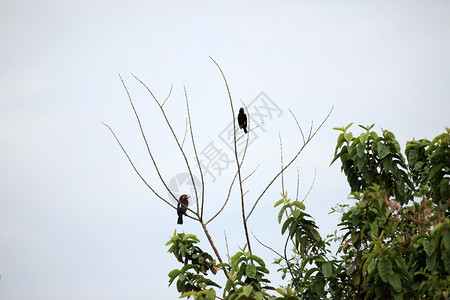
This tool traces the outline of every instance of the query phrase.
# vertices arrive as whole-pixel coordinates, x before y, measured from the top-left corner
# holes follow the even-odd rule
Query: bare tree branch
[[[186,117],[185,124],[185,131],[181,146],[183,149],[184,145],[185,139],[187,135],[187,128],[188,124],[188,120]]]
[[[108,128],[112,134],[125,155],[136,173],[149,189],[160,199],[173,208],[177,209],[174,205],[165,199],[155,191],[140,173],[137,169],[135,165],[127,152],[116,135],[112,128],[107,124],[103,122],[101,122],[104,126]]]
[[[283,195],[285,191],[284,184],[284,180],[283,163],[283,153],[282,142],[281,135],[279,132],[280,149],[280,156],[281,172],[281,176],[282,190]]]
[[[278,252],[269,246],[268,246],[260,241],[253,232],[251,232],[253,236],[259,244],[260,244],[264,247],[270,250],[282,258],[284,258],[283,255],[282,255]]]
[[[289,110],[289,111],[294,119],[297,125],[302,136],[303,142],[305,145],[305,140],[303,132],[301,126],[300,126],[298,121],[297,120],[297,119],[290,109]]]
[[[169,188],[162,175],[161,174],[155,159],[154,158],[149,145],[142,126],[139,115],[135,107],[131,96],[127,87],[120,74],[119,73],[119,77],[124,88],[127,94],[129,101],[130,104],[132,108],[137,122],[141,133],[141,135],[145,143],[147,151],[151,159],[159,177],[166,189],[169,193],[175,200],[179,202],[179,199],[177,199]],[[188,208],[188,210],[194,213],[196,213],[194,211]]]
[[[192,145],[194,150],[195,155],[199,169],[201,180],[201,189],[202,187],[201,194],[202,196],[200,214],[200,219],[204,218],[203,217],[204,201],[204,179],[202,170],[201,166],[196,147],[195,140],[193,135],[192,124],[190,115],[189,102],[186,87],[184,87],[184,90],[186,102],[186,106],[188,115],[189,125],[191,136]],[[198,205],[198,200],[197,202],[197,207]],[[192,180],[194,179],[193,177]]]
[[[162,115],[163,115],[167,125],[169,128],[184,159],[193,184],[197,205],[197,213],[199,216],[199,210],[198,203],[199,199],[195,182],[194,178],[189,161],[175,133],[169,120],[168,119],[163,107],[159,103],[159,102],[153,93],[144,82],[137,77],[133,74],[132,75],[133,77],[143,85],[150,94],[157,104],[161,111]]]
[[[173,83],[172,83],[168,94],[166,98],[161,106],[164,106],[165,102],[166,103],[170,96],[172,92],[173,88]]]
[[[230,259],[230,256],[231,258],[229,250],[227,237],[226,232],[224,229],[225,244],[226,243],[227,255]]]
[[[316,178],[316,169],[315,167],[314,177],[309,189],[307,193],[301,202],[304,202],[310,193],[314,185]]]
[[[288,168],[297,158],[306,146],[312,139],[317,133],[327,120],[331,114],[333,107],[331,109],[325,118],[318,127],[308,138],[305,143],[301,147],[297,153],[281,171],[277,173],[274,177],[265,188],[255,202],[251,210],[247,216],[246,219],[248,220],[249,216],[250,217],[260,200],[269,188],[282,172]]]
[[[299,175],[299,170],[297,166],[297,182],[296,197],[296,201],[298,201],[299,189],[299,182],[300,184]]]
[[[259,167],[260,165],[259,163],[258,166],[246,177],[241,181],[243,182],[253,175]]]
[[[221,68],[217,62],[211,57],[210,58],[216,65],[221,73],[226,86],[227,91],[231,109],[233,121],[233,136],[235,157],[237,166],[238,179],[240,191],[241,199],[241,206],[243,221],[244,229],[248,247],[250,253],[252,253],[250,240],[249,237],[246,219],[245,214],[244,193],[243,191],[241,173],[240,168],[241,170],[241,165],[239,162],[237,147],[236,132],[236,121],[233,103],[231,94],[228,83],[224,74]],[[248,120],[251,118],[249,117],[246,119]],[[247,144],[248,142],[248,136],[247,138]]]

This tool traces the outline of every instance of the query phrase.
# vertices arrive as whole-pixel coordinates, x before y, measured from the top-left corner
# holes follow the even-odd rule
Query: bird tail
[[[183,224],[183,221],[181,213],[178,217],[177,225],[178,224]]]
[[[248,132],[246,128],[247,127],[243,127],[244,131],[244,133],[247,133]]]

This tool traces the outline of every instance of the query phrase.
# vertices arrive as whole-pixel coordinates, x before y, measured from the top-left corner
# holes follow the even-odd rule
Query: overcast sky
[[[338,219],[327,214],[336,203],[348,203],[349,188],[338,164],[330,166],[338,133],[331,128],[354,122],[354,133],[360,133],[357,124],[372,124],[393,131],[403,148],[406,141],[413,138],[433,138],[450,125],[450,1],[260,1],[208,3],[204,1],[33,1],[1,0],[0,6],[0,299],[154,299],[156,294],[165,299],[176,299],[176,286],[168,287],[168,271],[180,267],[165,245],[175,229],[198,235],[205,251],[213,253],[199,225],[188,218],[182,227],[176,225],[176,212],[154,196],[135,173],[103,122],[111,125],[148,181],[167,197],[148,157],[124,89],[117,74],[122,75],[134,100],[163,175],[173,188],[193,194],[181,181],[186,168],[155,103],[131,73],[143,80],[162,101],[173,83],[173,92],[165,107],[177,135],[183,138],[186,116],[183,87],[187,88],[198,151],[206,152],[213,146],[220,152],[222,171],[212,169],[206,176],[206,215],[211,216],[223,201],[236,164],[226,162],[234,156],[222,137],[232,120],[225,87],[219,72],[208,56],[212,56],[222,67],[227,77],[236,109],[245,101],[251,113],[259,111],[264,117],[253,116],[253,129],[243,173],[248,175],[259,165],[257,171],[244,185],[248,209],[279,168],[279,133],[286,162],[302,145],[300,133],[290,114],[290,108],[306,132],[313,120],[315,129],[334,105],[332,115],[284,177],[289,196],[295,197],[298,167],[300,175],[300,198],[305,196],[316,172],[314,187],[305,202],[308,213],[314,216],[322,235],[334,232]],[[249,221],[250,230],[260,239],[280,251],[283,242],[272,203],[279,199],[281,184],[278,180],[262,200]],[[245,245],[236,188],[229,204],[221,215],[208,226],[222,256],[226,257],[224,234],[226,230],[230,253]],[[270,263],[275,256],[252,240],[255,253]],[[271,265],[273,284],[282,284]]]

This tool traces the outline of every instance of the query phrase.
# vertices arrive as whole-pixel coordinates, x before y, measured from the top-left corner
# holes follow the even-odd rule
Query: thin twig
[[[112,134],[118,144],[127,158],[135,172],[150,190],[160,199],[173,208],[177,209],[176,208],[173,204],[168,201],[161,196],[154,190],[140,173],[137,169],[131,158],[123,146],[113,130],[109,125],[103,122],[101,122],[104,126],[108,128]]]
[[[195,155],[199,169],[201,180],[201,189],[202,187],[201,194],[202,196],[200,214],[200,219],[204,218],[203,217],[204,201],[204,179],[202,170],[196,147],[195,141],[192,128],[192,124],[190,115],[189,102],[186,87],[184,87],[185,96],[186,100],[186,104],[188,116],[189,126],[191,135],[191,139]],[[198,198],[197,200],[197,207],[198,205]]]
[[[133,77],[143,85],[150,94],[157,104],[161,111],[165,119],[166,123],[169,128],[184,159],[193,184],[197,205],[197,213],[199,216],[199,212],[198,201],[199,199],[195,182],[193,174],[190,165],[189,161],[183,149],[182,148],[180,143],[175,133],[169,120],[168,119],[163,107],[159,104],[159,102],[153,93],[144,82],[137,77],[133,74],[132,75]]]
[[[283,258],[283,255],[282,255],[278,252],[269,246],[268,246],[260,241],[253,232],[251,232],[253,236],[259,244],[260,244],[264,247],[270,250],[282,258]]]
[[[282,190],[283,195],[285,191],[284,184],[284,180],[283,163],[283,155],[282,140],[281,135],[279,132],[280,149],[280,156],[281,172],[281,176]]]
[[[137,122],[143,139],[146,146],[147,151],[151,159],[159,177],[161,182],[162,182],[166,189],[173,198],[179,203],[182,203],[175,196],[169,188],[166,182],[161,174],[155,159],[154,158],[149,145],[142,126],[139,115],[135,107],[131,96],[127,87],[120,74],[119,73],[119,77],[126,92],[129,100],[129,102],[132,108]],[[186,208],[194,214],[196,214],[192,209],[188,208]]]
[[[297,166],[297,182],[296,197],[296,201],[298,201],[299,189],[299,182],[300,184],[299,175],[299,169]]]
[[[242,138],[245,136],[246,136],[252,131],[258,128],[259,126],[264,125],[264,122],[260,124],[255,127],[248,130],[247,134],[245,134],[245,133],[240,136],[236,141],[237,142]],[[239,128],[237,129],[236,130],[236,131],[240,129]]]
[[[258,166],[246,177],[241,181],[243,182],[253,175],[259,167],[260,165],[259,163]]]
[[[308,136],[308,141],[311,137],[313,125],[313,121],[311,121],[311,124]]]
[[[316,169],[315,167],[314,177],[309,189],[307,193],[301,202],[304,202],[310,193],[314,185],[316,178]]]
[[[288,232],[287,238],[285,243],[284,250],[284,258],[286,262],[288,268],[291,276],[292,278],[294,277],[289,261],[287,257],[287,247],[290,237],[290,233]]]
[[[226,246],[227,252],[227,257],[231,258],[229,250],[228,242],[226,232],[224,229],[224,234]]]
[[[303,142],[305,145],[305,140],[303,132],[301,127],[297,119],[291,110],[289,108],[289,111],[294,119],[299,129],[302,136]]]
[[[184,145],[185,139],[187,135],[187,128],[188,124],[188,120],[186,117],[185,124],[185,131],[181,146],[183,149]]]
[[[161,106],[165,106],[164,105],[169,98],[172,92],[173,88],[173,83],[172,83],[168,94],[166,98]]]

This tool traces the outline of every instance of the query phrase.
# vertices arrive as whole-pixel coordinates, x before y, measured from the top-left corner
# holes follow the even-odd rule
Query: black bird
[[[180,198],[177,207],[177,211],[178,219],[177,224],[183,224],[183,218],[182,218],[186,213],[189,202],[188,199],[190,197],[185,194],[182,194]]]
[[[239,127],[244,130],[244,133],[247,133],[247,117],[245,113],[244,112],[244,108],[241,107],[239,111],[238,118],[237,116]]]

